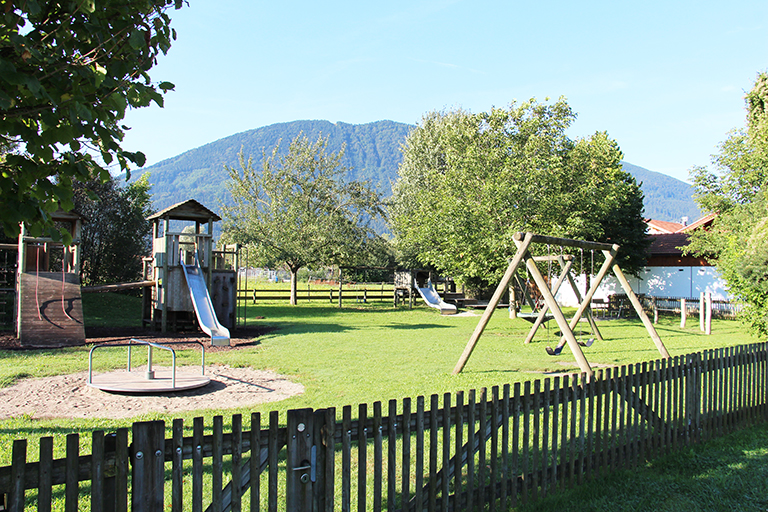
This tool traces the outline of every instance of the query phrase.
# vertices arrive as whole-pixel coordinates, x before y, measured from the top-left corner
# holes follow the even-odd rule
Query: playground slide
[[[199,324],[202,330],[211,337],[211,342],[213,346],[227,346],[230,342],[230,333],[228,329],[220,324],[213,307],[203,274],[196,260],[194,265],[186,265],[182,263],[183,272],[185,276]]]
[[[423,288],[419,287],[417,288],[419,293],[427,305],[440,310],[442,315],[449,315],[456,314],[457,310],[456,306],[445,302],[441,299],[439,295],[433,287],[431,285]]]

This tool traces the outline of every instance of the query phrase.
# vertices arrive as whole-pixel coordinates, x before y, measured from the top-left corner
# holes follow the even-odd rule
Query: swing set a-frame
[[[454,376],[462,371],[514,275],[523,262],[539,290],[547,308],[551,313],[576,360],[580,370],[591,378],[593,374],[592,368],[586,358],[573,331],[584,314],[588,311],[592,298],[606,275],[611,269],[622,287],[661,355],[665,359],[670,357],[668,352],[616,260],[620,245],[553,237],[528,233],[516,233],[513,237],[517,250],[453,371]],[[528,248],[535,243],[602,251],[606,259],[593,280],[589,289],[581,300],[576,312],[570,322],[565,317],[545,279],[537,267],[535,260]],[[540,314],[542,318],[547,311],[543,309]],[[556,294],[558,284],[552,288]],[[568,272],[563,272],[562,278]]]

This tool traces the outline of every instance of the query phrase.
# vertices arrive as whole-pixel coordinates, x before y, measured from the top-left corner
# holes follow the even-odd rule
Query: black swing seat
[[[517,317],[521,318],[531,323],[535,323],[540,313],[532,312],[517,312]],[[543,323],[553,319],[555,317],[550,313],[546,313],[543,319]]]

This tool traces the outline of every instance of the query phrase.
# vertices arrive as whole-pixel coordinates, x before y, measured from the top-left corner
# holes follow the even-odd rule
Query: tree
[[[115,161],[121,170],[129,174],[131,164],[142,166],[145,160],[143,153],[124,150],[120,145],[126,128],[120,125],[128,107],[144,107],[153,102],[163,106],[163,93],[175,87],[169,82],[152,83],[148,74],[160,53],[166,53],[175,37],[167,11],[171,7],[180,8],[183,0],[77,0],[62,2],[47,0],[4,1],[0,27],[0,145],[15,144],[19,147],[0,160],[0,218],[5,234],[17,236],[20,222],[26,222],[32,235],[39,235],[46,231],[55,237],[62,236],[68,242],[68,236],[55,230],[49,214],[61,207],[69,211],[73,206],[73,182],[109,181],[108,167]]]
[[[391,224],[400,250],[406,257],[414,257],[471,286],[480,287],[498,282],[516,248],[512,239],[515,232],[532,231],[549,235],[618,243],[626,248],[620,253],[622,268],[635,273],[645,262],[645,225],[642,218],[642,194],[633,177],[621,169],[621,149],[603,132],[586,139],[571,140],[564,133],[576,116],[563,98],[551,104],[541,104],[533,100],[504,109],[494,108],[490,112],[475,114],[460,110],[427,113],[403,145],[403,158],[389,211]]]
[[[744,303],[743,317],[754,332],[762,336],[768,335],[768,247],[765,242],[768,235],[768,73],[760,73],[745,99],[747,114],[745,127],[732,131],[712,160],[715,171],[705,167],[695,167],[691,171],[695,189],[695,198],[703,211],[719,213],[709,230],[699,230],[692,235],[687,251],[713,259],[719,271],[728,284],[730,291]]]
[[[355,259],[369,253],[368,247],[377,245],[377,238],[370,227],[370,222],[383,214],[379,194],[368,183],[357,181],[343,182],[347,170],[340,164],[343,153],[327,153],[327,140],[321,136],[313,143],[302,133],[291,142],[287,154],[280,154],[278,143],[273,150],[271,156],[263,155],[261,173],[254,169],[252,161],[240,153],[240,169],[227,167],[229,179],[227,185],[233,199],[233,205],[223,208],[223,232],[229,241],[256,246],[265,265],[283,264],[291,271],[291,304],[296,305],[297,273],[300,268],[310,265],[354,264]]]
[[[151,222],[146,219],[152,212],[152,203],[147,173],[139,179],[125,186],[121,186],[114,178],[104,182],[95,179],[87,183],[75,182],[73,190],[75,209],[88,219],[83,224],[81,239],[83,283],[90,285],[136,281],[142,277],[142,256],[147,255],[150,246]]]

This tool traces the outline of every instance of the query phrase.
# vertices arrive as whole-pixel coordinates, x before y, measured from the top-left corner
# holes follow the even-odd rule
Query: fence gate
[[[286,467],[286,512],[323,512],[326,507],[326,490],[333,492],[333,467],[335,463],[333,455],[333,426],[335,422],[335,409],[313,411],[312,409],[288,410],[287,422]],[[331,447],[331,455],[326,457],[327,447]]]

